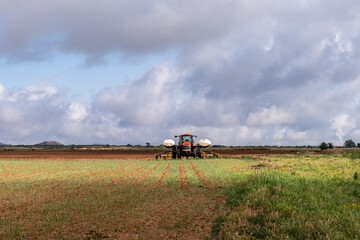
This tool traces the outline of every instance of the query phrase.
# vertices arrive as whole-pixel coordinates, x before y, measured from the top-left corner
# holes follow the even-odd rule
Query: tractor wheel
[[[196,158],[197,156],[197,151],[195,147],[193,150],[193,157]]]
[[[172,159],[176,159],[177,157],[177,152],[178,150],[176,146],[173,146],[172,149]]]
[[[202,158],[202,152],[203,152],[201,148],[199,148],[198,153],[198,157],[201,158]]]

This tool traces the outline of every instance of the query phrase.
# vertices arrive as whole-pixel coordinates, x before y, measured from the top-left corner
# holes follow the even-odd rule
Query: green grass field
[[[360,160],[338,155],[300,155],[209,159],[130,161],[0,161],[0,239],[360,239],[360,180],[354,180],[355,171],[360,174]]]

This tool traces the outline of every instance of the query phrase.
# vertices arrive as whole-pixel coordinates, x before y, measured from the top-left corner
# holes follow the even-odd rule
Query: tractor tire
[[[180,159],[181,159],[181,151],[179,149],[177,152],[177,158]]]
[[[176,159],[177,157],[177,150],[176,146],[173,146],[172,149],[172,159]]]
[[[199,148],[198,153],[198,157],[201,158],[202,158],[202,152],[203,152],[201,148]]]
[[[197,149],[195,147],[193,150],[193,154],[192,154],[195,159],[197,156]]]

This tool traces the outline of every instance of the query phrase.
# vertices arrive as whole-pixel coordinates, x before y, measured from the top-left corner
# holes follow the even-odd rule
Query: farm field
[[[0,151],[0,159],[9,160],[130,160],[150,160],[154,159],[155,154],[159,152],[163,152],[165,150],[157,150],[152,150],[79,150],[75,151],[63,150],[54,150],[46,151],[42,150],[32,151],[28,150],[4,151]],[[231,149],[227,150],[216,150],[219,154],[229,156],[257,155],[290,154],[294,154],[298,151],[292,150],[242,150]]]
[[[0,239],[222,239],[360,239],[360,184],[354,175],[356,171],[360,173],[360,160],[347,158],[340,155],[261,155],[219,158],[214,159],[152,160],[130,160],[102,159],[78,161],[64,158],[58,154],[54,160],[44,159],[0,160]]]

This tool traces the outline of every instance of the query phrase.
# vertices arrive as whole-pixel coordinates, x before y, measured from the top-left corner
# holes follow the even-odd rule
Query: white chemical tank
[[[207,147],[211,145],[211,141],[207,139],[200,139],[198,143],[199,145],[203,147]]]
[[[175,145],[175,141],[171,139],[167,139],[163,141],[162,145],[166,147],[171,147]]]

